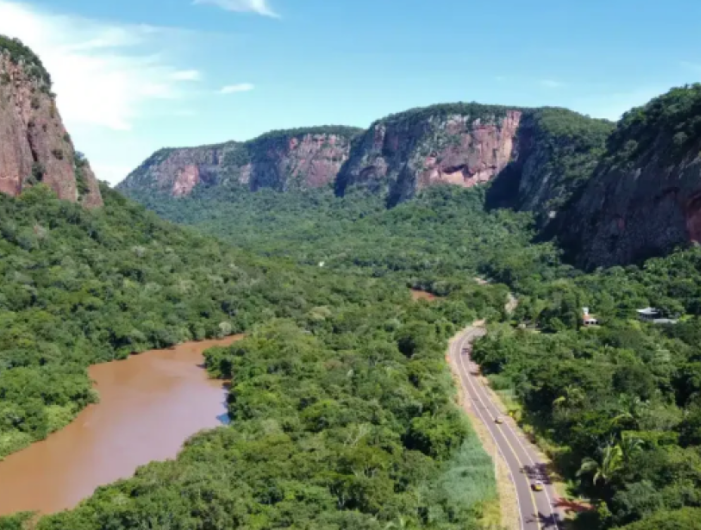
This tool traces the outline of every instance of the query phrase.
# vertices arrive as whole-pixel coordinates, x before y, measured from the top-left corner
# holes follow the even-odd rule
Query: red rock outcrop
[[[512,159],[515,149],[516,138],[522,114],[522,111],[508,111],[504,117],[494,123],[483,124],[479,119],[471,124],[467,116],[454,117],[445,123],[446,132],[454,138],[451,143],[439,152],[430,154],[424,161],[424,169],[419,176],[419,188],[438,183],[447,183],[470,187],[489,181],[502,171]]]
[[[15,196],[28,186],[41,182],[48,186],[62,199],[80,202],[87,207],[102,206],[102,201],[98,184],[89,166],[84,167],[77,178],[75,151],[56,107],[55,97],[50,91],[50,85],[45,78],[37,73],[42,66],[29,60],[34,55],[25,48],[19,48],[28,55],[19,58],[2,45],[10,41],[2,39],[0,43],[0,192]],[[20,43],[12,43],[16,48]]]
[[[363,187],[386,196],[389,206],[413,197],[421,189],[436,185],[474,186],[496,180],[487,197],[498,195],[498,204],[537,212],[539,219],[551,219],[571,193],[574,185],[589,176],[613,124],[558,108],[523,109],[469,103],[435,106],[407,111],[378,121],[362,134],[356,129],[332,127],[270,132],[243,144],[234,142],[198,148],[160,150],[117,187],[137,199],[154,191],[178,197],[188,195],[201,184],[208,187],[231,185],[253,190],[272,188],[280,191],[324,187],[333,181],[337,195],[343,195],[348,187]]]
[[[423,188],[438,184],[451,184],[467,187],[490,181],[512,161],[517,153],[519,127],[523,112],[517,109],[497,108],[469,104],[446,108],[440,106],[399,114],[373,124],[338,177],[337,190],[342,194],[347,186],[365,185],[371,188],[384,190],[388,195],[390,203],[397,203],[407,199]]]
[[[199,166],[192,164],[190,164],[179,170],[176,175],[172,188],[172,195],[178,197],[190,194],[196,185],[200,183],[200,175]]]
[[[296,188],[308,189],[326,186],[333,182],[343,164],[348,158],[350,151],[350,137],[346,134],[305,132],[301,134],[270,134],[250,143],[251,162],[249,182],[251,189],[255,190],[264,187],[269,187],[281,190]]]
[[[333,182],[341,167],[348,158],[350,151],[350,140],[358,131],[352,128],[340,127],[319,127],[315,128],[272,132],[245,143],[234,142],[193,148],[164,149],[155,153],[121,183],[117,188],[131,195],[154,191],[177,197],[189,196],[198,185],[211,186],[240,185],[250,189],[271,188],[279,190],[316,188],[326,186]]]

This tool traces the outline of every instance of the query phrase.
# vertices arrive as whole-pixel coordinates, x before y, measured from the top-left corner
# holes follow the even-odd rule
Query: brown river
[[[137,467],[154,460],[163,460],[175,457],[185,440],[198,431],[226,423],[226,394],[222,381],[209,379],[202,366],[204,350],[214,345],[228,345],[243,337],[235,336],[224,339],[182,344],[171,349],[148,351],[121,361],[90,366],[89,372],[100,395],[100,403],[86,407],[71,424],[42,441],[8,457],[0,463],[0,515],[27,510],[51,513],[75,506],[80,500],[91,495],[96,487],[133,475]]]

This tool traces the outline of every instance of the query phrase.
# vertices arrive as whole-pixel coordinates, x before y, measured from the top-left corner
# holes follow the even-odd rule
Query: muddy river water
[[[202,366],[204,350],[215,345],[228,345],[242,337],[236,336],[221,340],[186,343],[167,350],[154,350],[131,357],[127,360],[91,366],[89,372],[100,395],[100,403],[87,408],[67,427],[0,462],[0,515],[27,510],[37,510],[43,513],[51,513],[75,506],[82,499],[91,495],[96,487],[133,475],[137,467],[154,460],[163,460],[175,457],[185,440],[200,430],[215,427],[226,422],[225,390],[221,381],[210,380]]]

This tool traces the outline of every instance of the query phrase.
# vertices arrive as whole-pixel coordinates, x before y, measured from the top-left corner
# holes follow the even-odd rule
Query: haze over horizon
[[[370,0],[326,2],[322,0],[134,0],[94,2],[87,0],[35,0],[23,2],[0,0],[0,33],[23,40],[38,53],[53,76],[59,107],[78,148],[90,158],[99,178],[115,184],[158,148],[206,144],[230,140],[247,140],[269,130],[310,125],[339,124],[366,127],[376,118],[418,106],[458,101],[528,106],[563,106],[596,117],[616,119],[625,111],[674,86],[697,81],[701,72],[701,50],[694,36],[701,5],[684,0],[641,6],[639,2],[624,0],[613,6],[602,0],[567,6],[553,0],[526,3],[508,0],[497,5],[485,2],[388,0],[380,5]]]

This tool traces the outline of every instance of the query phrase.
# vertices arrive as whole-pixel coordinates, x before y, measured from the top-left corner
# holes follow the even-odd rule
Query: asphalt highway
[[[471,359],[469,353],[473,341],[486,333],[485,328],[474,326],[466,329],[452,342],[450,353],[454,367],[458,370],[460,382],[474,414],[483,422],[493,439],[503,460],[507,464],[511,479],[515,487],[520,515],[520,529],[525,530],[563,530],[563,521],[561,510],[556,506],[559,498],[546,472],[546,464],[522,431],[511,417],[502,414],[479,376],[479,368]],[[532,487],[537,479],[543,483],[543,491],[534,491]],[[495,420],[500,416],[504,422],[498,425]]]

